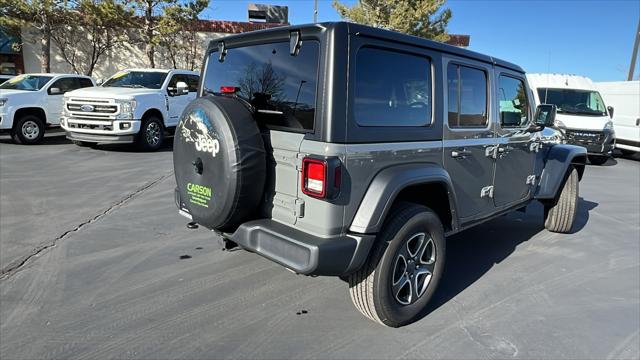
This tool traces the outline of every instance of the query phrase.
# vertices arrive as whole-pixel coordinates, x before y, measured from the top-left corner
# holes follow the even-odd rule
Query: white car
[[[107,80],[99,87],[74,91],[65,95],[64,115],[60,125],[65,129],[67,138],[79,145],[102,143],[135,143],[145,150],[156,150],[161,146],[164,139],[165,130],[174,129],[183,110],[190,101],[196,98],[199,76],[197,72],[181,70],[139,69],[127,69],[117,73]]]
[[[640,153],[640,81],[634,81],[601,82],[596,84],[608,105],[610,105],[615,109],[613,117],[614,128],[616,132],[616,147],[624,154]]]
[[[587,149],[589,161],[595,165],[604,164],[609,158],[615,145],[616,136],[611,119],[614,108],[607,107],[594,83],[588,77],[564,74],[527,74],[527,79],[533,91],[535,99],[538,104],[553,104],[557,106],[556,126],[563,134],[565,143],[582,146]]]
[[[69,74],[44,74],[26,74],[15,77],[5,82],[0,85],[0,131],[10,132],[15,142],[26,144],[35,144],[41,141],[47,127],[55,126],[59,124],[63,103],[63,95],[67,92],[82,88],[95,86],[94,80],[88,76]]]

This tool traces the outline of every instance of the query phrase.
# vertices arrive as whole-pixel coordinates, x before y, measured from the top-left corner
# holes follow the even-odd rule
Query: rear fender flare
[[[356,233],[370,234],[379,232],[398,194],[405,188],[416,185],[438,183],[444,184],[448,192],[453,230],[458,227],[455,192],[449,174],[439,164],[425,163],[394,166],[384,169],[377,174],[369,186],[362,200],[350,226],[349,231]]]

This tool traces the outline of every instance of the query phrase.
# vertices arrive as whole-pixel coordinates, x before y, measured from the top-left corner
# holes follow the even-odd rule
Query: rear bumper
[[[72,132],[66,131],[66,138],[73,141],[80,141],[93,143],[110,144],[128,144],[133,143],[135,139],[133,135],[124,135],[120,136],[114,135],[101,135]]]
[[[255,252],[262,256],[288,268],[299,274],[337,276],[349,274],[362,266],[375,239],[375,235],[349,234],[326,238],[317,237],[269,219],[259,219],[242,224],[234,233],[227,237],[245,248]]]
[[[299,274],[309,275],[338,276],[346,275],[359,269],[364,263],[375,240],[375,235],[359,234],[347,234],[330,237],[318,237],[270,219],[260,219],[243,223],[233,234],[223,234],[224,237],[238,244],[242,247],[277,263]],[[181,215],[191,218],[188,212],[178,205]],[[176,192],[176,205],[181,204],[177,190]]]

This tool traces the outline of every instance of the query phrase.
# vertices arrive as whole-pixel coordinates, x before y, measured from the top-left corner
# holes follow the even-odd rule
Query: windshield
[[[297,56],[290,56],[289,42],[266,44],[228,49],[224,61],[220,63],[218,51],[210,55],[203,84],[206,93],[219,95],[224,92],[235,92],[237,96],[242,97],[254,106],[256,110],[255,118],[258,123],[283,130],[304,131],[313,130],[314,124],[319,51],[319,43],[315,41],[304,41]]]
[[[168,73],[160,72],[125,71],[116,74],[106,81],[102,86],[105,87],[118,87],[141,88],[160,89]]]
[[[551,104],[556,105],[558,113],[574,115],[582,115],[603,116],[607,115],[605,105],[603,100],[598,91],[567,89],[556,89],[538,88],[539,101],[544,104]]]
[[[27,91],[37,91],[43,88],[52,78],[51,76],[27,75],[22,75],[8,80],[0,85],[0,89],[24,90]]]

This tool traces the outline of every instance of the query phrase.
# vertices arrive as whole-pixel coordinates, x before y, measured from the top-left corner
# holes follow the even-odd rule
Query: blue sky
[[[496,0],[450,0],[445,4],[452,10],[453,15],[448,27],[450,33],[471,35],[470,49],[516,63],[529,72],[553,72],[585,75],[596,81],[626,80],[629,66],[635,33],[640,15],[640,0],[581,1],[577,0],[516,1]],[[290,24],[311,23],[313,18],[313,0],[256,0],[252,1],[234,0],[212,0],[208,9],[202,14],[202,18],[213,19],[247,21],[247,4],[251,2],[288,6]],[[328,0],[319,0],[318,21],[333,21],[341,19]],[[640,64],[636,64],[635,78],[640,75]],[[342,2],[352,5],[356,0],[347,0]]]

